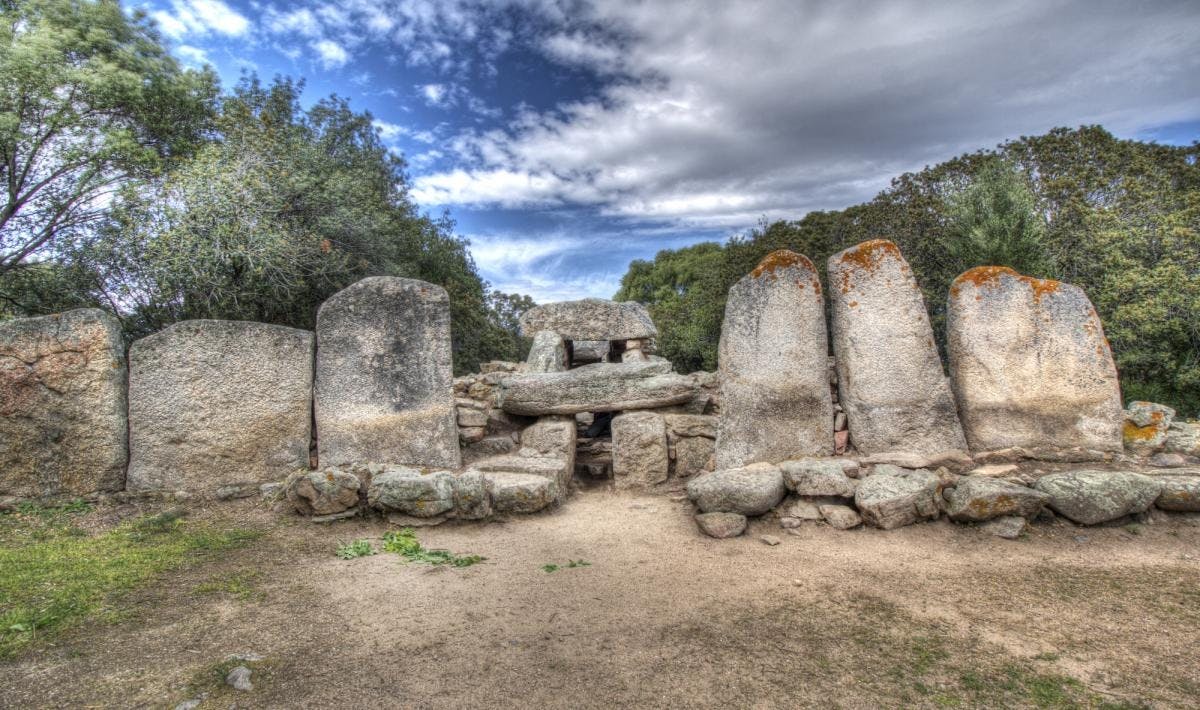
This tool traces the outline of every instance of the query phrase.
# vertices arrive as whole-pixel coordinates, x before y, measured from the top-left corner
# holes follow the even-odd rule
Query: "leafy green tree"
[[[78,238],[105,216],[108,202],[131,178],[151,177],[195,149],[205,134],[217,88],[215,77],[208,71],[182,70],[166,50],[143,12],[128,16],[115,0],[4,0],[0,2],[0,182],[5,192],[0,204],[0,275],[54,254],[60,243]]]

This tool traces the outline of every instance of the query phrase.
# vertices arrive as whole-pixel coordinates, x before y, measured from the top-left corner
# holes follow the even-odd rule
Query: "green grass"
[[[568,569],[586,567],[591,566],[591,563],[581,559],[582,560],[569,560],[566,565],[561,565],[554,563],[547,563],[540,568],[547,573],[552,573],[562,569]]]
[[[447,550],[431,549],[425,549],[417,539],[415,532],[410,528],[405,528],[399,531],[390,531],[385,534],[383,540],[383,551],[399,554],[408,562],[416,562],[434,565],[447,565],[455,567],[467,567],[483,561],[487,558],[477,555],[456,555]]]
[[[361,539],[348,543],[342,543],[338,545],[335,553],[340,559],[349,560],[361,557],[374,555],[378,553],[373,547],[370,541],[365,539]]]
[[[265,594],[256,588],[259,573],[255,571],[236,571],[217,575],[193,588],[195,593],[201,595],[222,595],[232,597],[242,601],[258,600],[265,598]]]
[[[247,530],[221,530],[186,523],[177,510],[128,522],[108,532],[93,536],[75,525],[75,518],[89,509],[85,506],[73,504],[50,508],[26,507],[0,516],[0,658],[13,656],[32,645],[89,619],[111,611],[121,594],[133,589],[158,574],[217,552],[237,547],[257,537],[259,533]]]

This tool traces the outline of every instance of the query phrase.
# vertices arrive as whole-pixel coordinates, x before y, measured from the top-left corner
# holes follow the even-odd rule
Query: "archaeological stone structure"
[[[484,521],[570,509],[570,496],[584,488],[616,495],[663,495],[692,513],[699,533],[725,539],[768,526],[799,534],[806,526],[890,530],[941,518],[1004,538],[1018,538],[1036,524],[1099,525],[1200,515],[1200,425],[1161,404],[1134,401],[1122,409],[1116,369],[1096,311],[1080,288],[995,267],[974,268],[955,280],[948,296],[947,363],[940,357],[921,289],[897,247],[875,239],[833,255],[822,275],[807,257],[784,250],[769,255],[729,291],[716,372],[681,373],[656,353],[657,328],[645,306],[594,299],[546,304],[527,310],[519,324],[531,347],[525,362],[492,362],[456,379],[451,372],[450,299],[439,286],[404,278],[369,277],[330,297],[317,312],[315,333],[259,323],[186,320],[125,346],[117,320],[94,308],[0,324],[0,510],[22,500],[156,496],[179,500],[221,500],[253,496],[317,523],[375,514],[398,526]]]

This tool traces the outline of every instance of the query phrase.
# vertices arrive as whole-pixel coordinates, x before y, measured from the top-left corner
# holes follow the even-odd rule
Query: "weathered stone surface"
[[[396,511],[417,517],[432,517],[455,509],[455,477],[450,471],[436,470],[427,472],[407,466],[388,466],[383,472],[373,476],[367,494],[368,502],[372,507],[387,511]]]
[[[287,501],[298,513],[308,516],[322,516],[340,513],[356,507],[359,502],[360,478],[349,471],[335,468],[329,468],[318,471],[297,471],[288,476],[283,487]]]
[[[581,412],[619,411],[660,407],[687,402],[695,396],[696,389],[692,380],[686,376],[671,373],[670,363],[658,362],[639,363],[603,363],[582,366],[565,372],[524,374],[510,377],[501,386],[500,400],[502,408],[507,412],[526,415],[573,414]]]
[[[669,466],[666,431],[663,417],[653,412],[637,411],[620,414],[612,419],[612,468],[616,487],[623,489],[642,488],[663,482],[668,478]]]
[[[684,437],[676,440],[674,445],[675,455],[673,463],[673,472],[676,478],[685,478],[712,470],[715,440],[705,437]]]
[[[484,473],[493,508],[498,513],[527,514],[537,512],[549,506],[559,498],[556,481],[552,478],[536,475],[498,471]]]
[[[706,437],[712,439],[716,438],[718,417],[709,415],[687,414],[677,414],[673,413],[662,415],[669,435],[676,437]]]
[[[313,336],[310,332],[274,325],[236,321],[198,320],[181,322],[135,342],[130,349],[129,417],[130,455],[127,487],[131,490],[182,490],[210,495],[223,485],[276,481],[297,469],[308,467],[311,426]]]
[[[695,519],[700,530],[708,536],[719,539],[724,539],[739,536],[745,531],[747,524],[747,517],[737,513],[723,512],[697,513]]]
[[[657,337],[657,331],[645,307],[637,302],[615,302],[602,299],[591,298],[579,300],[544,304],[530,309],[520,316],[521,333],[529,338],[539,331],[552,331],[569,340],[578,341],[622,340],[652,338]]]
[[[608,340],[574,340],[571,345],[571,363],[576,366],[586,364],[598,363],[606,360],[612,346]]]
[[[850,529],[861,525],[862,519],[858,512],[851,507],[846,505],[824,504],[817,507],[822,517],[830,526],[840,530]]]
[[[449,299],[443,288],[421,281],[391,277],[370,277],[362,280],[327,299],[318,312],[315,405],[319,461],[324,465],[363,461],[454,468],[461,465],[452,391]]]
[[[782,509],[781,516],[784,518],[793,518],[799,520],[809,520],[814,521],[823,519],[820,509],[820,504],[808,499],[800,498],[794,498]]]
[[[1144,456],[1152,454],[1165,448],[1172,423],[1176,413],[1174,409],[1165,405],[1142,401],[1132,401],[1125,411],[1122,431],[1125,448],[1135,454]]]
[[[994,519],[980,527],[982,530],[992,535],[1006,539],[1017,539],[1024,533],[1028,526],[1028,521],[1025,517],[1017,516],[1007,516]]]
[[[492,514],[492,508],[491,499],[488,493],[486,481],[483,474],[476,470],[469,470],[454,477],[453,484],[453,499],[455,516],[462,519],[473,520],[485,519]]]
[[[960,450],[947,450],[930,454],[916,454],[904,452],[881,452],[862,457],[859,459],[861,465],[889,464],[903,468],[909,468],[913,469],[945,467],[955,471],[965,471],[974,466],[974,461],[970,455]]]
[[[1200,475],[1165,475],[1154,477],[1161,483],[1161,491],[1155,502],[1156,506],[1163,510],[1178,512],[1200,512]]]
[[[1120,452],[1122,413],[1116,368],[1099,318],[1083,290],[1073,285],[1023,276],[1005,267],[978,267],[959,276],[950,289],[948,313],[948,350],[953,387],[966,436],[972,450],[982,451],[1015,447],[1079,448],[1098,451]]]
[[[860,481],[855,496],[855,502],[865,522],[883,529],[892,529],[914,523],[922,519],[938,517],[940,506],[938,501],[940,482],[936,474],[924,469],[910,470],[888,465],[878,465],[872,475]]]
[[[1161,468],[1176,468],[1186,466],[1199,462],[1195,457],[1187,456],[1177,453],[1160,452],[1149,457],[1146,462],[1150,466]]]
[[[534,336],[529,354],[526,359],[527,371],[535,373],[546,372],[558,372],[567,370],[569,365],[566,344],[560,335],[552,331],[543,330],[537,332]]]
[[[531,473],[538,471],[545,471],[555,479],[560,500],[568,495],[575,462],[576,438],[576,429],[573,417],[562,415],[549,415],[541,418],[534,424],[524,430],[521,435],[521,447],[516,458],[530,463],[528,468],[510,468],[505,470],[519,471],[526,470]]]
[[[718,352],[721,381],[721,412],[716,443],[716,467],[723,470],[757,462],[771,463],[813,455],[829,455],[833,448],[833,409],[827,377],[827,346],[824,306],[819,279],[809,259],[784,249],[768,255],[754,270],[730,288]]]
[[[1170,426],[1167,435],[1165,447],[1168,452],[1181,454],[1187,456],[1200,457],[1200,423],[1173,421]]]
[[[899,249],[889,240],[870,240],[834,255],[828,261],[828,279],[831,307],[831,339],[836,357],[839,399],[845,411],[855,448],[862,454],[899,451],[927,455],[966,446],[951,388],[945,376],[920,288]]]
[[[1050,498],[1046,493],[997,478],[982,476],[970,476],[961,480],[956,487],[947,491],[945,497],[948,503],[945,510],[951,519],[961,522],[980,522],[999,517],[1016,516],[1031,518],[1036,516]]]
[[[1158,477],[1151,477],[1131,472],[1113,471],[1080,470],[1053,474],[1041,477],[1035,484],[1036,489],[1050,495],[1049,505],[1053,510],[1077,523],[1090,526],[1148,510],[1160,493],[1163,484]]]
[[[857,486],[857,481],[848,477],[841,462],[829,459],[807,458],[779,463],[779,467],[783,473],[786,486],[800,496],[832,496],[849,498],[853,497]]]
[[[774,508],[783,498],[786,492],[782,472],[774,464],[758,463],[738,468],[723,469],[707,473],[689,481],[687,485],[687,495],[695,502],[702,512],[734,512],[746,515],[760,515]]]
[[[476,408],[457,407],[457,422],[460,427],[477,428],[486,428],[488,421],[488,417],[486,412],[480,409]]]
[[[86,495],[120,490],[125,486],[126,444],[126,390],[127,374],[120,326],[115,318],[98,309],[81,309],[50,316],[0,321],[0,495],[26,498]]]

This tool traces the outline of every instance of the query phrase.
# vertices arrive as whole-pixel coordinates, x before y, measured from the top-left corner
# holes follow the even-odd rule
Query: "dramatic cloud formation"
[[[936,4],[916,1],[746,0],[741,2],[574,0],[403,0],[328,2],[318,0],[234,9],[217,0],[174,0],[154,13],[168,35],[189,38],[178,54],[193,64],[204,61],[223,40],[224,54],[246,60],[224,37],[251,37],[255,63],[286,73],[306,75],[315,91],[348,93],[377,116],[382,138],[408,157],[415,199],[431,210],[449,209],[474,242],[475,257],[494,284],[541,298],[611,294],[629,258],[647,258],[660,248],[734,234],[763,218],[791,218],[868,199],[896,174],[1024,134],[1041,133],[1053,127],[1100,123],[1122,136],[1200,138],[1200,6],[1191,0],[1131,3],[1108,0],[1024,0]]]

